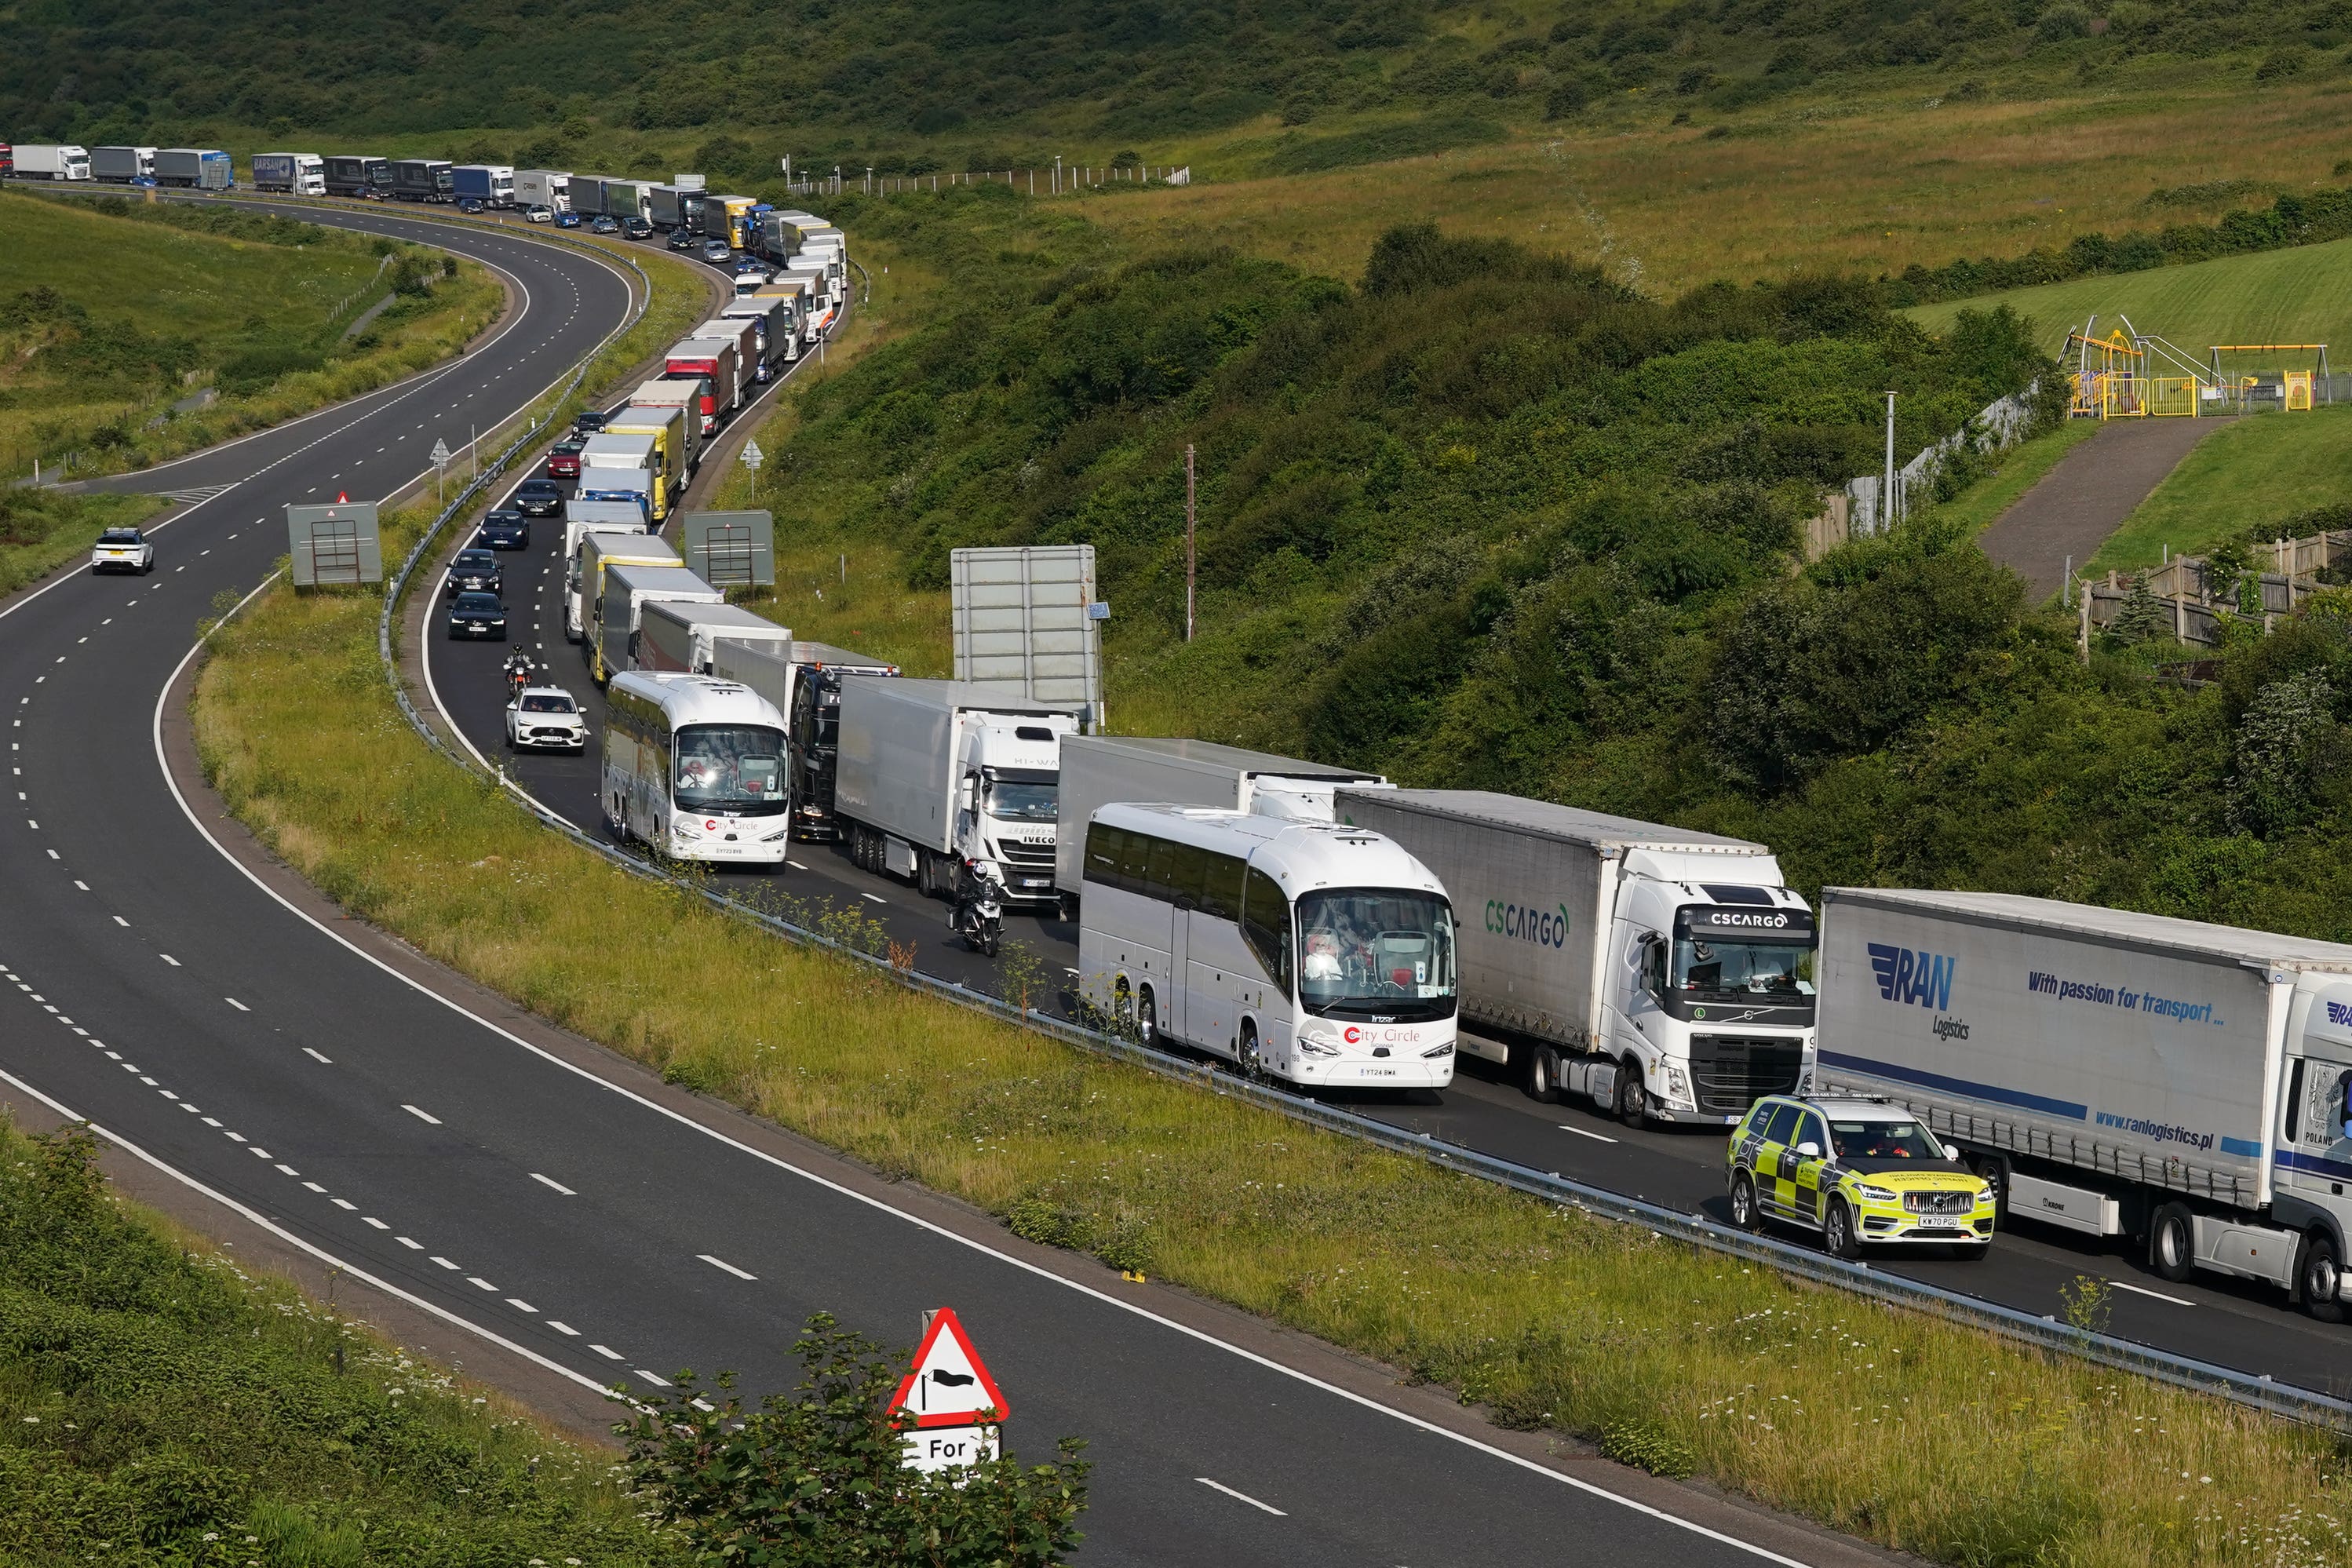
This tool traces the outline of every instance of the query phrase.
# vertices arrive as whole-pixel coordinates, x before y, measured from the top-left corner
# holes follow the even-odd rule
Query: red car
[[[581,472],[581,452],[583,443],[577,441],[566,441],[558,444],[552,448],[548,462],[548,474],[551,479],[577,479]]]

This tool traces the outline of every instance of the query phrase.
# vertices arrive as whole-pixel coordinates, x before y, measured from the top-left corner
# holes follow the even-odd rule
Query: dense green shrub
[[[253,1562],[394,1565],[582,1561],[628,1565],[681,1561],[681,1553],[646,1528],[595,1461],[523,1426],[486,1417],[440,1374],[218,1258],[192,1255],[108,1200],[86,1131],[33,1140],[0,1128],[0,1558],[23,1564],[80,1562],[219,1568]]]

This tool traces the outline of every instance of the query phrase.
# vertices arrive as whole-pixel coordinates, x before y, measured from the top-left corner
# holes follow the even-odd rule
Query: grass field
[[[354,339],[344,329],[373,301],[392,293],[394,272],[369,242],[312,228],[304,243],[273,243],[199,232],[13,193],[0,193],[0,474],[26,475],[37,457],[54,467],[63,452],[81,454],[76,476],[135,468],[280,421],[368,390],[447,355],[498,315],[504,293],[489,274],[469,263],[443,277],[438,256],[410,264],[428,276],[429,291],[399,298]],[[210,385],[221,395],[210,405],[174,413],[171,405]]]
[[[1150,1272],[1396,1364],[1523,1428],[1633,1435],[1658,1460],[1864,1537],[1952,1563],[2262,1564],[2343,1560],[2352,1485],[2328,1439],[2138,1382],[2026,1353],[1974,1332],[1780,1279],[1290,1123],[1234,1101],[1067,1049],[774,940],[628,877],[562,842],[429,753],[397,718],[377,678],[370,602],[276,591],[223,636],[195,700],[206,772],[269,845],[345,905],[565,1026],[897,1173],[987,1208],[1023,1234]]]
[[[2231,423],[2209,434],[2132,513],[2091,562],[2092,571],[2132,570],[2158,563],[2166,551],[2194,553],[2257,524],[2279,521],[2313,508],[2352,500],[2352,405],[2292,415],[2263,415]]]
[[[32,1568],[90,1562],[216,1568],[360,1568],[360,1564],[592,1563],[621,1568],[679,1561],[675,1549],[647,1529],[613,1479],[609,1458],[551,1436],[526,1411],[415,1360],[367,1330],[277,1281],[251,1276],[196,1237],[106,1197],[88,1136],[32,1139],[0,1122],[0,1558]]]
[[[2063,347],[2067,333],[2095,314],[2102,337],[2126,316],[2139,331],[2163,337],[2201,366],[2213,344],[2333,343],[2352,353],[2352,239],[2319,245],[2013,290],[1970,300],[1915,308],[1906,313],[1935,330],[1946,326],[1960,309],[2007,303],[2036,322],[2039,338],[2054,356]],[[2313,368],[2314,355],[2227,356],[2222,369]]]

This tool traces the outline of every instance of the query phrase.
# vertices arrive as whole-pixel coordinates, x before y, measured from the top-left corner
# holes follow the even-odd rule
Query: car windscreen
[[[1932,1135],[1914,1121],[1854,1120],[1831,1120],[1832,1140],[1838,1158],[1850,1160],[1942,1161],[1947,1154]]]
[[[469,550],[459,552],[453,563],[455,568],[461,571],[491,569],[497,566],[496,557],[485,552]]]
[[[566,695],[527,693],[520,700],[521,711],[539,713],[571,713],[576,710],[572,699]]]
[[[782,809],[784,734],[781,730],[761,725],[688,725],[677,731],[674,744],[674,797],[677,807],[691,811],[759,811]]]
[[[134,530],[111,529],[104,531],[99,540],[99,543],[111,545],[136,545],[142,542],[141,535]]]
[[[455,609],[462,611],[502,612],[502,604],[496,595],[481,592],[466,592],[459,595],[455,602]]]

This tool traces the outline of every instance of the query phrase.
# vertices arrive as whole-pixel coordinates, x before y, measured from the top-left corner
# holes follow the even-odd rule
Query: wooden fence
[[[2131,598],[2137,583],[2144,578],[2148,593],[2170,614],[2174,641],[2209,647],[2219,645],[2224,617],[2244,614],[2232,593],[2234,585],[2210,571],[2204,557],[2177,556],[2144,574],[2108,573],[2104,579],[2084,579],[2076,584],[2080,643],[2086,653],[2091,630],[2113,625]],[[2352,558],[2352,531],[2334,531],[2258,548],[2257,561],[2266,552],[2271,569],[2252,574],[2266,631],[2276,616],[2292,613],[2300,603],[2321,586],[2316,575],[2338,558]]]

